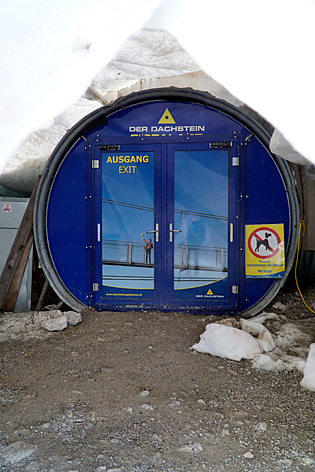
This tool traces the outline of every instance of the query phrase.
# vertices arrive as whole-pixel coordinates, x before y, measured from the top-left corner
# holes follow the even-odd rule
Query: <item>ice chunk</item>
[[[272,351],[275,347],[275,343],[271,334],[269,330],[262,325],[261,323],[250,320],[240,319],[240,325],[242,329],[250,334],[258,336],[258,341],[261,347],[262,351],[267,352]]]
[[[301,386],[309,390],[314,391],[315,391],[315,343],[314,343],[310,345],[310,347],[309,352],[304,370],[304,376],[301,382],[300,383]]]
[[[211,354],[211,355],[238,361],[243,358],[248,359],[252,359],[258,355],[261,354],[262,350],[257,340],[247,332],[231,327],[214,323],[206,326],[206,330],[200,337],[200,342],[192,346],[192,348],[199,352]]]

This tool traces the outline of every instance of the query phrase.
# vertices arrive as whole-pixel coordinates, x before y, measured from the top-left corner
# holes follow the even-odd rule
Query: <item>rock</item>
[[[219,420],[223,420],[224,419],[224,415],[218,412],[213,412],[212,414],[215,418]]]
[[[41,472],[43,469],[42,464],[38,461],[33,461],[28,464],[29,465],[25,468],[25,472]]]
[[[49,317],[45,320],[41,322],[41,327],[46,330],[49,331],[60,331],[64,330],[67,326],[67,319],[65,315],[61,313],[58,309],[53,311],[49,312]]]
[[[256,427],[256,431],[259,432],[265,432],[267,429],[267,424],[265,422],[261,422],[257,424]]]
[[[81,313],[80,313],[73,311],[67,311],[69,312],[64,312],[64,316],[66,316],[67,322],[69,325],[74,326],[82,322],[82,318]]]
[[[0,457],[2,463],[6,462],[10,462],[12,464],[16,464],[22,460],[28,457],[36,451],[38,445],[31,445],[27,443],[22,441],[18,441],[0,450]]]
[[[283,459],[278,461],[279,465],[282,467],[288,468],[292,466],[292,460],[288,459]]]
[[[243,455],[244,458],[249,459],[253,459],[255,457],[253,453],[249,451],[250,452],[247,452],[244,454]]]
[[[123,472],[122,469],[118,468],[114,468],[108,469],[108,468],[104,466],[100,466],[102,467],[97,468],[95,472]]]
[[[184,452],[192,452],[190,453],[198,452],[202,452],[203,450],[203,448],[201,444],[199,443],[195,443],[191,445],[190,444],[183,446],[179,448],[179,451]]]
[[[45,430],[51,429],[51,424],[49,423],[45,423],[41,426],[42,428],[43,429],[47,429]]]
[[[44,307],[43,308],[44,311],[47,311],[60,310],[61,306],[62,308],[63,303],[61,300],[58,304],[54,304],[48,305]]]
[[[147,411],[153,411],[154,409],[154,407],[148,404],[145,404],[141,405],[141,408]]]
[[[301,459],[301,463],[304,465],[308,466],[312,466],[314,464],[315,460],[313,458],[309,457],[304,457]]]
[[[197,402],[199,404],[206,405],[206,402],[202,399],[198,399]]]
[[[280,302],[276,302],[276,303],[272,305],[272,308],[283,311],[286,309],[286,305],[284,305],[284,304]]]
[[[177,407],[181,405],[180,401],[176,400],[173,400],[169,402],[169,407]]]

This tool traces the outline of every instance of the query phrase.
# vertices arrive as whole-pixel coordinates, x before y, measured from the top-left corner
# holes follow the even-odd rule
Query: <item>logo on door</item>
[[[188,135],[192,136],[197,135],[203,135],[206,130],[206,126],[203,124],[188,124],[186,125],[182,124],[178,125],[174,116],[176,116],[176,111],[170,111],[169,108],[166,108],[160,117],[158,121],[155,121],[155,124],[147,125],[143,125],[129,126],[129,132],[131,137],[150,136],[158,137],[160,136],[162,137],[176,135],[180,136],[189,134]]]
[[[169,111],[167,107],[166,109],[158,122],[158,124],[174,124],[176,123],[173,117]]]

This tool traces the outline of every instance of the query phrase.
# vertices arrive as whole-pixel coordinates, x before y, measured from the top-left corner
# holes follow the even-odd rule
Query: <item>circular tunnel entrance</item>
[[[267,150],[270,137],[265,128],[242,111],[205,93],[188,89],[167,88],[150,90],[129,95],[87,116],[71,129],[58,145],[47,163],[37,195],[34,214],[35,240],[41,264],[48,280],[61,299],[78,311],[90,305],[99,310],[148,310],[152,309],[225,314],[256,313],[270,303],[282,285],[293,263],[297,241],[298,205],[293,179],[288,164]]]

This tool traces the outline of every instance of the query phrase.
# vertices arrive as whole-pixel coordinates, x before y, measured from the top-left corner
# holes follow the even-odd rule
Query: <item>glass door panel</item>
[[[155,165],[159,157],[154,150],[147,150],[140,146],[125,146],[120,146],[121,150],[112,152],[101,152],[102,183],[101,188],[101,242],[102,264],[102,297],[112,301],[118,298],[127,300],[132,299],[143,300],[155,300],[155,281],[154,272],[156,243],[154,203],[155,183]]]
[[[175,305],[235,306],[236,298],[231,287],[236,284],[236,256],[235,252],[236,244],[233,238],[236,215],[236,201],[232,196],[236,183],[236,172],[232,165],[232,156],[236,155],[236,144],[232,143],[228,149],[212,149],[208,143],[195,143],[184,145],[170,145],[168,152],[168,175],[172,175],[168,187],[168,194],[174,205],[169,207],[168,218],[170,233],[168,251],[170,255],[168,266],[170,291],[168,291],[169,303]]]
[[[96,150],[100,161],[100,172],[97,179],[95,223],[98,229],[95,259],[102,262],[96,265],[96,279],[101,287],[96,296],[98,306],[103,306],[162,307],[185,307],[235,306],[236,300],[232,287],[236,279],[235,241],[231,235],[231,228],[236,222],[236,200],[231,193],[236,187],[236,172],[231,165],[231,150],[235,153],[234,149],[209,149],[209,143],[190,143],[186,144],[158,144],[120,145],[119,151]]]
[[[220,294],[226,298],[227,285],[225,281],[228,269],[228,151],[217,151],[204,150],[200,151],[175,151],[174,158],[174,225],[181,233],[174,233],[174,281],[175,299],[196,298],[196,292],[204,291],[204,287],[216,283],[221,282]]]

